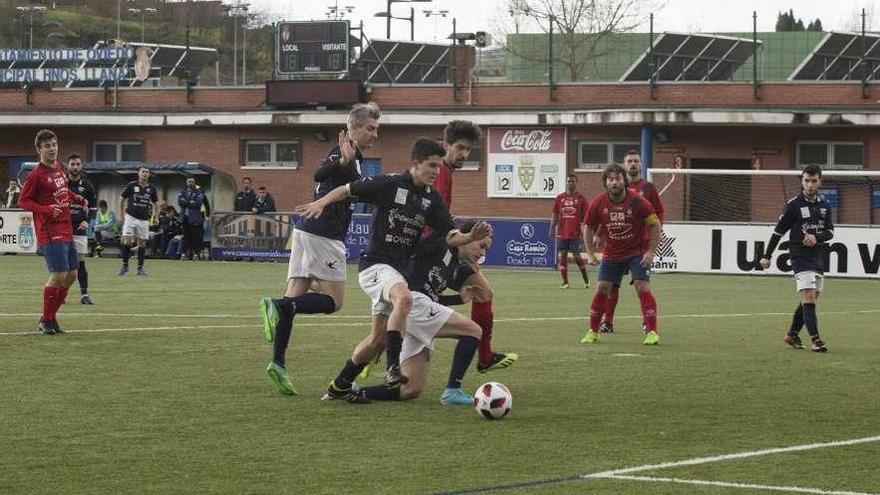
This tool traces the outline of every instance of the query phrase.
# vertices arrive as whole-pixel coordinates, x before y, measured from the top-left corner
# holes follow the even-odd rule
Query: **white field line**
[[[197,330],[210,329],[247,328],[257,326],[255,323],[245,325],[207,325],[139,327],[69,330],[69,333],[96,333],[142,331],[167,330]],[[124,314],[102,313],[64,313],[63,316],[82,317],[147,317],[152,318],[161,317],[198,318],[255,318],[255,315],[240,316],[230,315],[178,315],[156,314]],[[369,316],[365,315],[355,316],[321,315],[303,315],[301,316],[322,319],[361,319],[365,321],[355,322],[297,323],[297,327],[352,327],[370,325]],[[790,313],[722,314],[665,315],[664,318],[718,318],[756,316],[790,316]],[[561,321],[586,320],[586,315],[576,317],[543,317],[521,318],[507,318],[495,319],[495,323],[516,322]],[[0,318],[39,317],[41,313],[0,313]],[[880,310],[856,310],[852,311],[823,312],[822,314],[851,314],[876,313]],[[37,334],[35,331],[0,332],[0,336],[16,336]],[[617,319],[630,319],[641,318],[641,316],[618,316]]]
[[[66,312],[62,313],[63,316],[84,317],[146,317],[199,318],[254,318],[257,316],[256,311],[253,313],[234,315],[224,314],[149,314],[125,313],[94,313],[90,312],[84,313],[70,313]],[[344,319],[369,318],[369,315],[299,315],[298,318],[333,318]],[[0,313],[0,317],[39,317],[42,313]]]
[[[257,317],[256,313],[250,314],[229,315],[225,314],[176,314],[104,313],[65,313],[61,316],[80,317],[137,317],[156,318],[160,317],[183,318],[242,318],[249,319]],[[791,316],[791,312],[767,312],[763,313],[737,313],[715,314],[660,314],[659,318],[718,318],[741,317],[786,316]],[[589,316],[583,316],[496,318],[494,322],[525,322],[548,321],[565,321],[586,320]],[[297,318],[340,319],[369,319],[370,315],[298,315]],[[880,313],[880,309],[870,310],[820,311],[822,315],[860,314],[871,314]],[[1,318],[39,317],[42,313],[0,313]],[[628,315],[626,316],[616,316],[617,319],[642,319],[641,315]],[[328,326],[337,324],[327,324]]]
[[[693,485],[727,487],[771,491],[776,491],[790,493],[802,493],[822,495],[878,495],[873,493],[829,490],[789,486],[780,486],[744,483],[699,480],[672,478],[633,476],[614,475],[602,477],[606,479],[615,479],[635,481],[656,482],[672,483]]]
[[[857,439],[808,444],[786,447],[751,451],[707,457],[694,458],[686,460],[644,465],[594,473],[581,476],[586,479],[615,477],[632,473],[655,470],[697,465],[718,462],[777,454],[846,446],[880,441],[880,436],[871,436]]]
[[[184,326],[165,326],[143,327],[110,328],[90,329],[64,329],[66,333],[74,334],[85,333],[131,332],[136,331],[193,330],[227,329],[250,328],[256,328],[260,325],[252,324],[246,324],[244,325],[206,325]],[[295,327],[365,327],[370,325],[369,321],[354,323],[297,323]],[[0,337],[9,336],[40,335],[36,329],[31,331],[7,332],[0,332]]]

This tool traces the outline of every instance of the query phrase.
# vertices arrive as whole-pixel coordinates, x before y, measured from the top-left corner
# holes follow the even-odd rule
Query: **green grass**
[[[438,399],[446,380],[452,347],[449,341],[438,344],[427,393],[415,402],[356,406],[318,401],[324,388],[368,329],[367,300],[352,282],[341,317],[298,317],[288,363],[299,396],[281,397],[264,376],[271,349],[262,339],[256,308],[259,297],[283,292],[286,264],[148,261],[149,278],[114,276],[118,260],[88,261],[95,307],[80,306],[74,292],[58,316],[68,335],[0,335],[0,493],[264,493],[333,494],[433,493],[539,481],[690,458],[878,436],[876,316],[876,294],[877,281],[830,279],[818,310],[829,354],[790,350],[780,341],[796,302],[791,277],[657,276],[654,281],[661,312],[662,341],[655,349],[642,346],[636,297],[624,287],[615,332],[593,346],[579,345],[592,292],[582,289],[558,290],[558,275],[550,272],[487,270],[496,290],[495,348],[521,354],[513,368],[487,375],[468,372],[466,389],[492,379],[508,384],[514,395],[514,409],[504,421],[483,421],[468,407],[441,406]],[[641,472],[635,475],[880,493],[880,443],[867,443]],[[0,334],[34,331],[45,273],[41,258],[0,256]],[[716,494],[765,493],[761,490],[596,478],[503,491],[518,494]]]

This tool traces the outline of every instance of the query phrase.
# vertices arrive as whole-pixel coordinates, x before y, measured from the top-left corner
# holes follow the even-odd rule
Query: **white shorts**
[[[124,218],[124,222],[122,230],[122,236],[133,236],[139,239],[145,240],[149,240],[149,228],[148,221],[135,218],[128,214],[125,214]]]
[[[819,292],[822,291],[824,283],[824,275],[813,271],[803,271],[795,274],[796,290],[799,292],[806,289],[814,289]]]
[[[400,358],[401,363],[415,356],[426,348],[433,352],[433,342],[437,334],[447,322],[454,311],[450,308],[434,302],[427,296],[419,292],[412,292],[412,307],[407,319],[407,328],[404,336]]]
[[[326,281],[337,281],[344,282],[346,278],[346,250],[344,242],[308,233],[300,230],[294,229],[291,234],[291,251],[288,269],[288,279],[295,278],[308,278]]]
[[[403,276],[395,269],[389,265],[385,264],[376,264],[358,273],[359,281],[359,285],[371,300],[371,315],[389,315],[393,307],[389,298],[389,292],[392,287],[398,283],[407,284]]]
[[[77,254],[84,255],[89,253],[88,245],[88,236],[83,236],[75,235],[73,236],[75,247]]]

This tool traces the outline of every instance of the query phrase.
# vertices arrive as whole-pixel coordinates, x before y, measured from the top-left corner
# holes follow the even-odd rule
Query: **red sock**
[[[52,310],[51,310],[54,304],[55,288],[56,287],[44,286],[43,295],[42,321],[47,321],[51,320]]]
[[[612,286],[609,292],[607,300],[606,305],[604,316],[604,321],[609,324],[613,324],[613,320],[618,302],[619,296],[619,286]]]
[[[585,262],[579,253],[575,253],[574,258],[576,264],[581,273],[583,279],[584,279],[585,283],[588,279],[586,272]]]
[[[601,319],[607,300],[607,295],[603,295],[597,291],[594,295],[590,308],[590,330],[598,331]]]
[[[648,292],[640,293],[639,296],[642,312],[648,331],[657,331],[657,303],[652,293],[649,290]]]
[[[568,262],[567,255],[563,256],[559,255],[559,268],[563,283],[568,285]]]
[[[53,320],[55,317],[57,312],[64,303],[65,303],[68,292],[68,288],[64,287],[57,287],[57,299],[54,306],[53,311]]]
[[[477,302],[472,302],[471,319],[481,327],[482,331],[482,335],[479,343],[478,354],[480,363],[484,364],[490,364],[493,356],[493,352],[491,344],[494,317],[491,300],[483,303]]]

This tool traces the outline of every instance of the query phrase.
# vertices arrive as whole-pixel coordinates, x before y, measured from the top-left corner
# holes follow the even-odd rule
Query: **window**
[[[578,146],[579,154],[578,169],[585,170],[600,170],[612,162],[618,163],[622,163],[627,151],[634,149],[640,152],[640,146],[638,142],[615,141],[579,141]]]
[[[298,147],[298,141],[294,140],[283,141],[265,140],[250,140],[245,142],[244,151],[245,151],[244,164],[243,168],[297,168],[299,164]]]
[[[840,141],[798,141],[796,148],[796,163],[799,168],[809,164],[820,165],[823,169],[834,170],[856,170],[864,168],[864,144],[860,142]]]
[[[481,158],[482,154],[482,146],[478,144],[471,148],[470,153],[466,159],[462,162],[462,166],[460,170],[466,170],[475,171],[480,169]]]
[[[138,141],[116,141],[114,142],[94,142],[92,155],[94,161],[107,161],[140,162],[144,160],[143,143]]]

